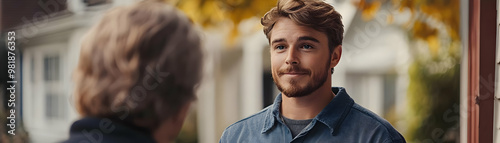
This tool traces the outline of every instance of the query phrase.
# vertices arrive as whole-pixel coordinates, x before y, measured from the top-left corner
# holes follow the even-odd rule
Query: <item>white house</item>
[[[68,138],[70,125],[74,121],[79,118],[73,105],[71,96],[73,85],[71,81],[71,74],[77,63],[81,38],[92,25],[97,22],[102,14],[111,7],[125,4],[129,4],[138,0],[123,0],[111,2],[104,0],[100,0],[82,1],[78,0],[60,1],[53,0],[38,4],[45,11],[40,11],[34,14],[32,19],[28,18],[30,21],[20,26],[16,32],[18,37],[18,47],[21,47],[22,57],[22,74],[23,78],[22,82],[23,92],[22,96],[23,110],[23,121],[30,138],[31,142],[57,142]],[[60,4],[67,4],[67,10],[56,13],[51,13],[52,10],[58,9]]]

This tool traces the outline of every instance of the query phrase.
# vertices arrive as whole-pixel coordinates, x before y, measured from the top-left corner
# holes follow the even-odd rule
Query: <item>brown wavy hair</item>
[[[83,116],[117,119],[125,121],[142,120],[141,126],[154,129],[160,122],[168,118],[176,116],[183,105],[195,99],[195,90],[201,78],[202,51],[200,45],[200,38],[190,21],[179,11],[172,7],[160,2],[150,1],[143,1],[130,6],[115,8],[105,14],[102,19],[86,36],[82,44],[79,61],[73,77],[76,83],[76,87],[74,95],[78,112]]]
[[[324,2],[320,0],[279,0],[276,7],[274,7],[264,15],[261,19],[261,24],[264,26],[263,30],[269,40],[274,25],[280,17],[288,18],[300,25],[309,27],[324,33],[328,36],[328,39],[330,52],[332,52],[335,47],[342,44],[344,30],[343,25],[341,20],[341,16],[331,5]]]

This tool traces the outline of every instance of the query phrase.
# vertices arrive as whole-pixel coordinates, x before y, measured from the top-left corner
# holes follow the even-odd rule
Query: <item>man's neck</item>
[[[299,120],[311,119],[313,118],[322,111],[324,107],[328,105],[335,95],[331,90],[331,85],[326,83],[315,91],[308,95],[300,97],[288,97],[282,94],[282,98],[281,111],[282,115],[290,119]]]

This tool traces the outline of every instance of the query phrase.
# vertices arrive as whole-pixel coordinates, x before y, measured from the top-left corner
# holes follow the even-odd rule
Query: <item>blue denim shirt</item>
[[[293,139],[290,130],[283,122],[280,117],[281,93],[277,96],[273,104],[267,107],[258,113],[237,122],[226,128],[219,142],[222,143],[322,143],[335,142],[358,143],[366,143],[370,142],[383,143],[398,143],[405,142],[404,138],[389,122],[357,104],[353,100],[346,92],[344,88],[340,87],[333,87],[332,90],[336,95],[324,109]]]

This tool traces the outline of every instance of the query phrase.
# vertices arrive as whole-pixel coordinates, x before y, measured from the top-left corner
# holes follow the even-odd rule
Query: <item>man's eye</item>
[[[314,48],[310,45],[303,45],[303,48],[306,49],[311,49]]]
[[[281,50],[285,49],[285,47],[281,45],[280,46],[276,46],[276,49]]]

